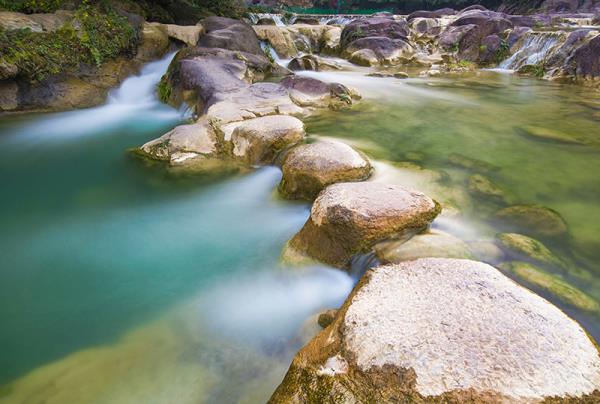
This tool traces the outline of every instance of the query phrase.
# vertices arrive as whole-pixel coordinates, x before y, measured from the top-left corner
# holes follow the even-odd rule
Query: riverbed
[[[2,263],[0,290],[1,347],[0,403],[65,402],[123,403],[140,402],[264,402],[282,379],[295,352],[319,330],[313,315],[326,308],[339,307],[357,279],[329,267],[287,268],[278,260],[283,246],[308,218],[309,204],[282,201],[275,192],[280,171],[270,166],[246,173],[182,174],[134,158],[127,150],[154,138],[187,119],[186,112],[163,106],[154,97],[154,88],[172,55],[125,82],[101,108],[57,114],[24,115],[0,121],[0,164],[4,187],[0,200]],[[502,72],[483,71],[450,77],[398,79],[365,76],[366,71],[355,69],[348,72],[302,73],[356,87],[364,98],[350,110],[321,113],[305,121],[310,137],[337,137],[359,148],[375,161],[376,176],[422,190],[443,201],[446,211],[432,226],[468,241],[493,241],[500,227],[488,219],[498,208],[497,203],[470,194],[466,182],[478,169],[466,168],[464,161],[478,162],[479,170],[502,189],[509,204],[540,204],[558,211],[569,224],[568,240],[543,241],[573,269],[559,275],[600,301],[600,178],[600,103],[584,88],[524,78]],[[565,305],[537,290],[583,324],[596,341],[600,339],[600,318]],[[575,144],[530,137],[524,128],[549,128],[580,140]]]

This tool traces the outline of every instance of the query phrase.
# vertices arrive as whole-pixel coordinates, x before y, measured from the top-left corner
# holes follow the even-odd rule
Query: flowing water
[[[280,177],[279,169],[268,167],[246,174],[183,175],[167,171],[160,165],[146,164],[130,156],[126,150],[158,136],[186,118],[184,113],[160,104],[152,94],[169,61],[170,56],[124,82],[103,107],[65,113],[0,119],[0,173],[3,185],[0,201],[1,248],[0,295],[0,403],[249,403],[264,402],[283,377],[293,355],[317,330],[314,314],[325,308],[339,306],[356,281],[342,271],[321,267],[285,269],[279,262],[280,249],[308,217],[308,205],[281,201],[273,192]],[[544,242],[572,264],[573,273],[560,274],[600,300],[599,238],[600,230],[600,102],[592,100],[589,90],[490,72],[453,78],[399,80],[368,77],[362,69],[343,73],[303,73],[357,87],[365,98],[349,111],[325,112],[306,121],[310,135],[338,137],[365,151],[374,161],[377,179],[419,188],[444,202],[448,212],[433,225],[469,241],[492,240],[498,229],[487,219],[498,206],[469,194],[465,181],[477,168],[503,188],[510,203],[540,203],[559,211],[569,223],[570,239]],[[565,132],[581,141],[575,144],[558,143],[525,135],[522,129],[530,125]],[[599,317],[561,306],[584,325],[597,340],[600,336]],[[473,163],[469,169],[458,167],[453,155]]]

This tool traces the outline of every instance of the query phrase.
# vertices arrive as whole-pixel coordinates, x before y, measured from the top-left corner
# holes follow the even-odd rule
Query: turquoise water
[[[278,263],[281,247],[308,217],[308,205],[282,202],[272,195],[281,173],[273,167],[245,175],[235,174],[185,176],[170,173],[159,165],[146,165],[125,151],[160,135],[185,118],[181,113],[159,104],[151,95],[145,102],[130,103],[116,92],[107,106],[72,113],[4,118],[0,121],[1,231],[0,338],[0,402],[237,402],[246,396],[264,402],[282,378],[295,351],[315,332],[316,321],[303,326],[305,319],[321,309],[339,305],[352,287],[352,280],[341,272],[315,267],[302,272],[289,272]],[[153,88],[157,76],[149,73],[133,84]],[[167,68],[165,62],[154,70]]]

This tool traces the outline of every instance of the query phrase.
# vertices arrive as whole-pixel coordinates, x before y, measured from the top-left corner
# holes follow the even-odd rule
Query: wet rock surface
[[[441,210],[439,204],[420,192],[411,190],[398,186],[372,182],[361,182],[357,183],[342,183],[331,185],[319,194],[312,207],[310,217],[300,231],[288,242],[288,248],[328,264],[343,268],[347,266],[353,255],[369,251],[378,242],[395,238],[408,237],[425,229]]]
[[[396,400],[414,402],[463,401],[486,402],[522,402],[540,401],[544,398],[594,400],[599,398],[600,374],[600,358],[596,347],[579,325],[546,301],[507,278],[494,268],[474,261],[430,258],[372,269],[366,274],[337,314],[333,323],[310,342],[295,357],[286,376],[271,398],[270,403],[334,401],[339,402],[388,402]]]
[[[361,153],[342,142],[328,140],[299,146],[290,151],[286,156],[282,165],[282,180],[279,186],[280,193],[287,198],[313,200],[326,186],[339,182],[361,181],[366,179],[370,176],[372,168],[367,158]]]

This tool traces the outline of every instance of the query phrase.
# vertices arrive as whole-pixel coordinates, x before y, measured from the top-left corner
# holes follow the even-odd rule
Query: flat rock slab
[[[345,267],[355,254],[369,251],[376,243],[384,240],[405,237],[419,232],[428,226],[433,219],[440,213],[441,208],[439,204],[420,192],[407,189],[400,186],[369,182],[348,182],[331,185],[319,194],[312,207],[310,217],[301,230],[290,241],[288,247],[300,253],[337,267]]]
[[[339,182],[363,181],[370,176],[372,169],[371,164],[365,156],[348,145],[342,142],[328,140],[299,146],[291,150],[282,164],[283,177],[279,187],[280,192],[287,198],[312,200],[327,186]]]
[[[272,403],[309,402],[314,398],[329,397],[335,402],[497,402],[537,402],[549,397],[560,398],[570,397],[597,403],[600,397],[600,358],[596,347],[581,327],[550,303],[514,282],[489,265],[469,260],[428,258],[373,269],[367,273],[341,308],[333,322],[298,353],[282,383],[271,398]]]
[[[287,147],[299,142],[305,138],[304,123],[295,117],[284,115],[273,115],[248,120],[241,122],[233,131],[231,135],[231,142],[233,146],[233,156],[249,164],[269,164],[273,162],[278,153]]]

